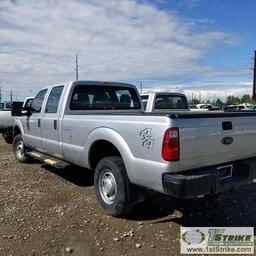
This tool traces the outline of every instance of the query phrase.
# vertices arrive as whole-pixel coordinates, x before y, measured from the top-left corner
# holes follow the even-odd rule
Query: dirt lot
[[[105,215],[97,203],[94,191],[92,172],[74,167],[66,170],[60,171],[38,163],[24,165],[16,162],[12,153],[12,147],[0,139],[0,170],[1,174],[0,185],[0,255],[10,255],[14,256],[29,255],[157,255],[179,255],[179,226],[254,226],[256,222],[256,185],[253,184],[242,188],[239,194],[231,198],[221,200],[207,200],[200,202],[180,201],[155,193],[148,193],[148,200],[138,206],[125,218],[113,218]]]

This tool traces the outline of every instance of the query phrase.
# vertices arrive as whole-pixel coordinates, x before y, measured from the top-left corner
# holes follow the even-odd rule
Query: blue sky
[[[253,64],[252,62],[253,52],[256,48],[256,34],[255,25],[256,19],[255,15],[256,5],[256,1],[252,0],[247,0],[243,1],[225,0],[175,0],[171,1],[165,0],[156,1],[140,1],[143,2],[149,2],[157,7],[170,13],[173,13],[184,19],[190,20],[197,24],[196,31],[221,31],[230,35],[233,36],[230,43],[226,44],[220,42],[213,47],[210,51],[208,51],[200,61],[200,63],[213,66],[217,69],[221,69],[231,71],[221,76],[210,76],[196,77],[194,81],[202,82],[202,86],[206,83],[219,82],[221,84],[232,83],[252,83],[252,70],[250,70]],[[237,70],[240,75],[237,76]]]
[[[230,94],[239,95],[251,92],[252,83],[251,58],[256,47],[256,32],[255,28],[256,20],[254,13],[256,9],[256,2],[252,0],[151,0],[110,0],[106,1],[98,0],[86,0],[60,1],[48,0],[42,1],[30,0],[0,1],[0,83],[5,99],[12,89],[18,99],[34,94],[39,88],[52,84],[57,84],[67,80],[73,80],[75,76],[74,67],[74,54],[79,53],[80,79],[127,81],[138,85],[141,80],[145,88],[158,88],[183,91],[189,96],[193,93],[200,93],[206,98],[225,97]]]

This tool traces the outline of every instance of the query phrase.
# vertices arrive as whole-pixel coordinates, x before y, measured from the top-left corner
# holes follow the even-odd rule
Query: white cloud
[[[110,80],[165,79],[193,75],[202,73],[215,74],[221,71],[207,65],[200,65],[200,61],[204,56],[206,52],[219,42],[229,43],[233,36],[220,31],[204,32],[196,32],[196,25],[173,14],[168,13],[148,4],[141,4],[132,0],[110,0],[106,1],[96,0],[90,0],[84,1],[80,0],[64,1],[47,0],[43,1],[31,0],[23,0],[11,1],[0,1],[0,80],[6,89],[12,88],[20,89],[24,95],[29,91],[52,83],[56,83],[65,80],[71,80],[75,78],[74,65],[75,52],[79,54],[80,74],[80,79]],[[188,1],[195,4],[199,1]]]

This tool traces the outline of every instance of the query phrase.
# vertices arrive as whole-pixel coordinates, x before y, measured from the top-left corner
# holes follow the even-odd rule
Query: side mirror
[[[28,117],[32,115],[32,111],[30,106],[25,106],[27,107],[23,107],[21,113],[22,116],[28,116]]]
[[[23,103],[21,102],[12,102],[11,111],[11,115],[14,116],[22,116],[22,107]]]

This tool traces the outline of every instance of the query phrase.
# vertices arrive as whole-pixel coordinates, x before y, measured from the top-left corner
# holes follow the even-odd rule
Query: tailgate
[[[223,117],[193,118],[179,119],[178,123],[180,135],[180,156],[179,169],[180,171],[225,163],[256,156],[256,116],[242,116],[230,117]]]
[[[14,122],[14,117],[11,116],[11,112],[9,111],[0,111],[0,128],[2,129],[12,127]]]

